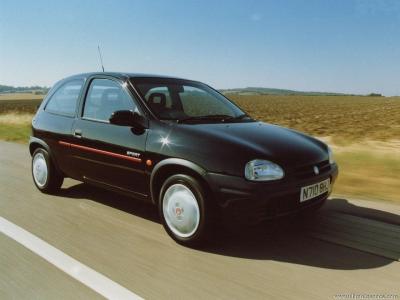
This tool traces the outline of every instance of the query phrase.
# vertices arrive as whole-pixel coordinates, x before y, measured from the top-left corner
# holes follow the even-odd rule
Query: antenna
[[[98,44],[98,51],[101,65],[102,69],[103,73],[104,72],[104,68],[102,56],[100,47]]]

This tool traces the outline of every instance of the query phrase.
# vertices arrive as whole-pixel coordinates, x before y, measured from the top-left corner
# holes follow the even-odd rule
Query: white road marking
[[[64,253],[60,250],[56,248],[20,227],[0,216],[0,232],[8,236],[58,268],[72,277],[101,295],[109,299],[142,299],[141,297],[101,274]]]

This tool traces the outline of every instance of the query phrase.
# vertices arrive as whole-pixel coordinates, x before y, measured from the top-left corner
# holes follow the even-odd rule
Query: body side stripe
[[[141,163],[142,160],[139,158],[129,156],[112,152],[107,151],[89,147],[75,144],[62,141],[57,142],[61,145],[69,147],[86,151],[94,153],[101,154],[113,157],[127,160],[132,161],[137,163]]]

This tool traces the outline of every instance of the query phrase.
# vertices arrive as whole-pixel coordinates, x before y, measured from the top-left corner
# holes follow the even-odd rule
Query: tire
[[[188,175],[181,174],[177,174],[166,179],[161,188],[159,196],[159,212],[164,227],[170,237],[180,244],[191,247],[203,245],[202,244],[208,239],[216,222],[216,210],[207,196],[206,190],[202,186],[196,179]]]
[[[32,177],[36,187],[43,193],[53,194],[58,192],[63,182],[64,178],[56,169],[52,160],[49,154],[45,149],[41,148],[37,148],[34,152],[32,156],[32,163],[31,165]]]

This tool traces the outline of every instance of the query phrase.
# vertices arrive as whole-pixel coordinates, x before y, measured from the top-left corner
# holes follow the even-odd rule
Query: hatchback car
[[[56,193],[60,188],[65,177],[71,178],[131,196],[155,204],[158,208],[163,225],[170,236],[180,244],[193,245],[202,242],[223,215],[230,222],[256,223],[263,220],[319,207],[328,197],[338,173],[338,168],[327,145],[316,139],[299,132],[255,120],[223,95],[205,84],[196,81],[167,77],[138,74],[108,73],[92,73],[73,76],[59,81],[48,93],[32,121],[32,135],[29,146],[32,157],[32,172],[34,183],[41,192]]]

